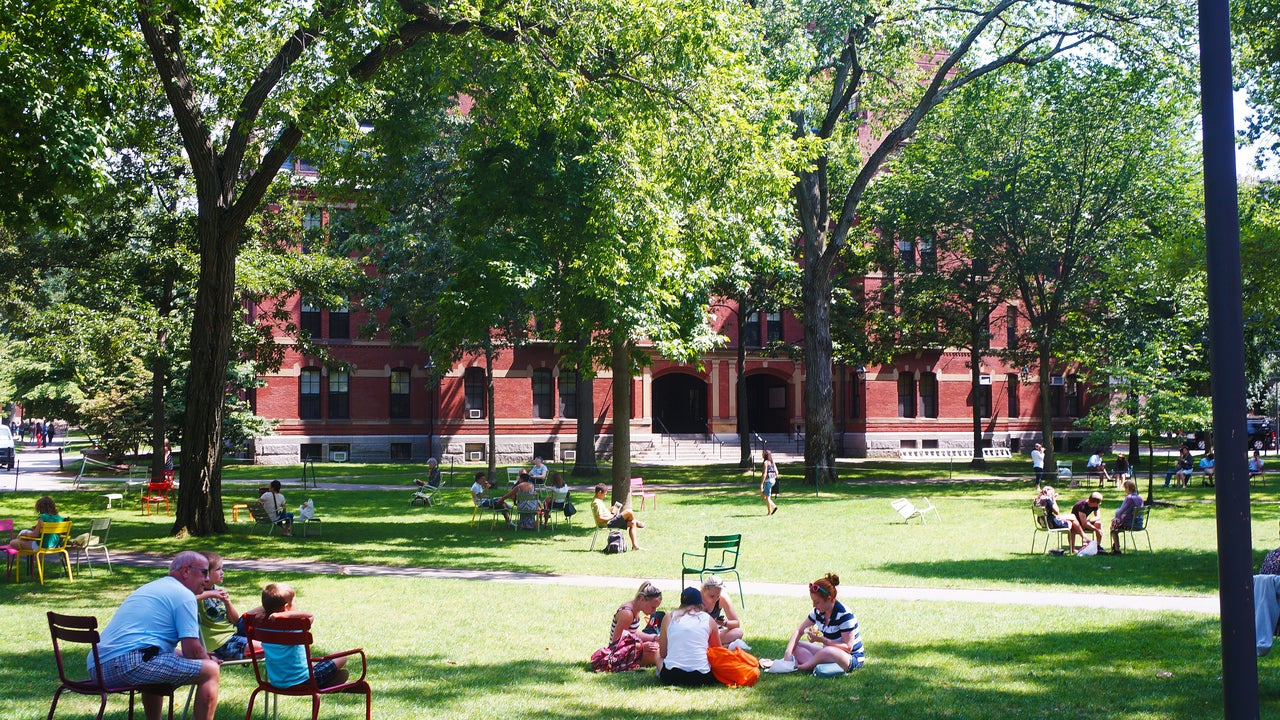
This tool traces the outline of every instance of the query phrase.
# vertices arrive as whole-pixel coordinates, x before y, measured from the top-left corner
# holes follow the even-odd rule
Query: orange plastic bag
[[[708,658],[713,674],[719,682],[729,687],[752,686],[758,681],[760,674],[759,663],[756,657],[739,648],[732,650],[721,647],[710,647],[708,651]]]

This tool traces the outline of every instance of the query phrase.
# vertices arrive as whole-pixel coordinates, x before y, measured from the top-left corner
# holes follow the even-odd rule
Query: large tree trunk
[[[746,325],[747,309],[740,304],[737,309],[736,380],[735,387],[737,407],[737,430],[740,446],[740,457],[738,465],[739,469],[748,469],[754,466],[749,427],[749,407],[747,399],[747,389],[744,378],[746,354],[744,335]]]
[[[239,227],[221,228],[222,210],[200,207],[198,226],[201,262],[190,342],[191,358],[185,398],[185,417],[181,453],[181,484],[172,532],[203,536],[226,532],[221,497],[221,459],[222,421],[227,382],[226,378],[236,306],[235,297],[236,259]],[[205,204],[206,193],[201,192],[201,205]]]
[[[1054,447],[1054,439],[1052,421],[1052,409],[1050,401],[1050,375],[1051,371],[1050,358],[1050,349],[1047,342],[1041,341],[1038,347],[1039,353],[1039,367],[1040,413],[1042,440],[1045,450],[1045,473],[1050,477],[1056,477],[1056,465]]]
[[[816,261],[805,264],[802,299],[804,312],[803,323],[805,347],[805,379],[804,392],[806,481],[821,484],[836,481],[834,432],[832,396],[832,342],[830,329],[831,279],[826,263]]]
[[[631,379],[631,362],[629,342],[616,338],[612,339],[613,407],[612,444],[613,457],[612,468],[612,501],[630,505],[630,478],[631,474],[630,455]]]
[[[979,340],[976,336],[970,338],[970,363],[971,395],[973,399],[972,410],[972,432],[973,454],[969,465],[974,468],[982,469],[987,467],[982,447],[982,430],[980,371],[981,353]]]
[[[497,485],[496,468],[496,425],[495,386],[493,372],[494,351],[492,341],[488,339],[485,345],[486,387],[486,415],[488,419],[488,477],[491,484]]]
[[[595,450],[596,434],[594,400],[594,378],[585,373],[582,367],[578,365],[576,375],[576,394],[578,405],[576,423],[576,450],[574,466],[571,474],[576,477],[596,477],[600,474]]]
[[[164,274],[162,291],[157,306],[160,325],[157,331],[155,355],[152,362],[152,446],[151,479],[163,479],[164,467],[164,443],[168,434],[165,407],[165,388],[169,370],[168,347],[168,333],[165,322],[172,310],[172,300],[174,280],[172,269],[167,269]]]

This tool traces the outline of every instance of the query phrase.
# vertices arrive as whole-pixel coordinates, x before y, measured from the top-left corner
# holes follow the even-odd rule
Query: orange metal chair
[[[51,611],[47,613],[59,677],[61,684],[55,693],[48,717],[52,720],[60,696],[67,691],[87,695],[96,695],[100,697],[100,708],[96,717],[100,720],[105,713],[108,694],[129,694],[129,719],[133,718],[134,694],[140,692],[169,697],[169,720],[173,719],[174,687],[159,685],[139,685],[115,687],[107,686],[102,674],[98,651],[100,636],[97,630],[98,622],[96,617],[61,615]],[[64,642],[90,645],[88,652],[94,669],[92,673],[86,671],[84,662],[78,660],[65,664],[62,652]],[[73,677],[68,677],[67,666],[75,668]]]
[[[143,511],[143,515],[151,515],[151,505],[163,503],[165,508],[165,514],[170,514],[169,500],[169,496],[174,484],[170,481],[152,481],[147,484],[146,489],[141,498]]]
[[[367,660],[362,647],[317,658],[311,656],[312,635],[310,631],[312,621],[308,618],[247,618],[246,634],[251,642],[290,646],[303,646],[308,670],[308,681],[288,688],[280,688],[272,685],[268,679],[266,657],[261,654],[252,655],[252,659],[257,685],[251,694],[245,716],[247,720],[251,720],[255,699],[262,692],[288,696],[309,696],[312,700],[312,720],[318,720],[320,700],[323,695],[339,693],[364,694],[366,707],[366,720],[371,720],[371,687],[365,679],[367,668]],[[314,673],[315,662],[353,655],[359,655],[361,664],[359,676],[339,685],[322,688],[318,687]]]

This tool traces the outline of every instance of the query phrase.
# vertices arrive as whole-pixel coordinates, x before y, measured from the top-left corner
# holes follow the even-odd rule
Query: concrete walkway
[[[841,584],[841,597],[921,602],[952,602],[1057,607],[1078,607],[1144,611],[1171,611],[1204,614],[1218,614],[1219,604],[1217,597],[1201,597],[1049,592],[1042,591],[951,589],[911,587],[848,586]],[[549,585],[634,590],[645,578],[458,569],[356,565],[290,560],[244,560],[226,559],[225,564],[231,569],[265,572],[290,572],[332,575],[463,580],[532,585]],[[807,597],[807,588],[802,584],[792,584],[743,581],[743,590],[745,594],[798,598]],[[169,564],[168,556],[115,552],[112,561],[133,566],[162,568]],[[680,582],[673,579],[659,579],[652,581],[672,597],[681,590]]]

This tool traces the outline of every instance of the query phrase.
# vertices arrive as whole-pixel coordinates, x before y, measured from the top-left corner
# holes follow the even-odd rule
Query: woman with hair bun
[[[816,666],[825,663],[835,663],[847,672],[862,666],[865,660],[863,645],[856,616],[837,601],[838,576],[830,573],[809,584],[809,591],[813,609],[793,634],[787,645],[784,658],[795,662],[795,670],[810,671]],[[806,636],[807,640],[801,640],[802,635]]]

